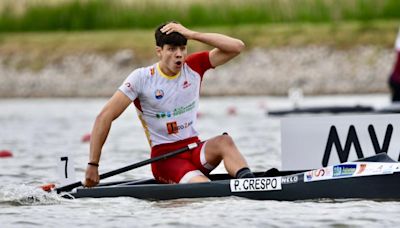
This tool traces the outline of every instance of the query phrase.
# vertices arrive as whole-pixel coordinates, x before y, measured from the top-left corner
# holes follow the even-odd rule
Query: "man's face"
[[[161,68],[164,72],[165,73],[169,75],[175,75],[180,72],[182,66],[187,55],[187,50],[186,45],[177,46],[165,44],[161,49],[161,47],[157,47],[157,55],[159,56],[160,60]]]

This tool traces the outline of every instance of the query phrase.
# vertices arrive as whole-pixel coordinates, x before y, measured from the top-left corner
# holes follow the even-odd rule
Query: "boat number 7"
[[[68,178],[68,174],[67,170],[68,164],[68,157],[61,157],[60,159],[61,161],[65,161],[65,178]]]

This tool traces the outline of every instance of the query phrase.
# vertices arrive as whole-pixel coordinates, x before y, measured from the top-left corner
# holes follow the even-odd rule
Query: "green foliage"
[[[18,12],[16,5],[18,1],[10,1],[3,4],[2,11],[0,15],[0,31],[14,31],[91,30],[118,29],[147,28],[154,28],[164,21],[176,20],[188,26],[228,26],[242,24],[261,24],[283,22],[324,22],[365,21],[381,19],[400,19],[400,0],[248,0],[244,1],[238,0],[200,1],[195,0],[179,1],[171,1],[149,0],[145,1],[135,0],[115,0],[111,1],[101,0],[69,0],[51,4],[44,1],[38,1],[26,5],[22,12]]]

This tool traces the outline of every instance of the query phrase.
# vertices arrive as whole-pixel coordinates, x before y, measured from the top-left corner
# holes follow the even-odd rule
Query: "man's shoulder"
[[[185,61],[188,66],[193,70],[197,72],[202,77],[205,72],[206,71],[211,68],[213,68],[211,65],[209,58],[209,51],[200,51],[202,52],[198,52],[188,55]]]
[[[149,66],[137,68],[130,73],[129,77],[143,77],[154,76],[154,75],[156,72],[156,64],[154,64]]]
[[[208,61],[209,57],[209,51],[202,51],[198,52],[192,53],[186,57],[186,62],[191,63],[191,62],[200,61]]]

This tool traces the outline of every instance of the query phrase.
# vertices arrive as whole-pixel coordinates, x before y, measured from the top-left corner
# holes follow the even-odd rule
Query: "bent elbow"
[[[96,117],[95,121],[99,123],[111,123],[113,120],[112,116],[111,118],[109,114],[103,111],[99,113]]]

